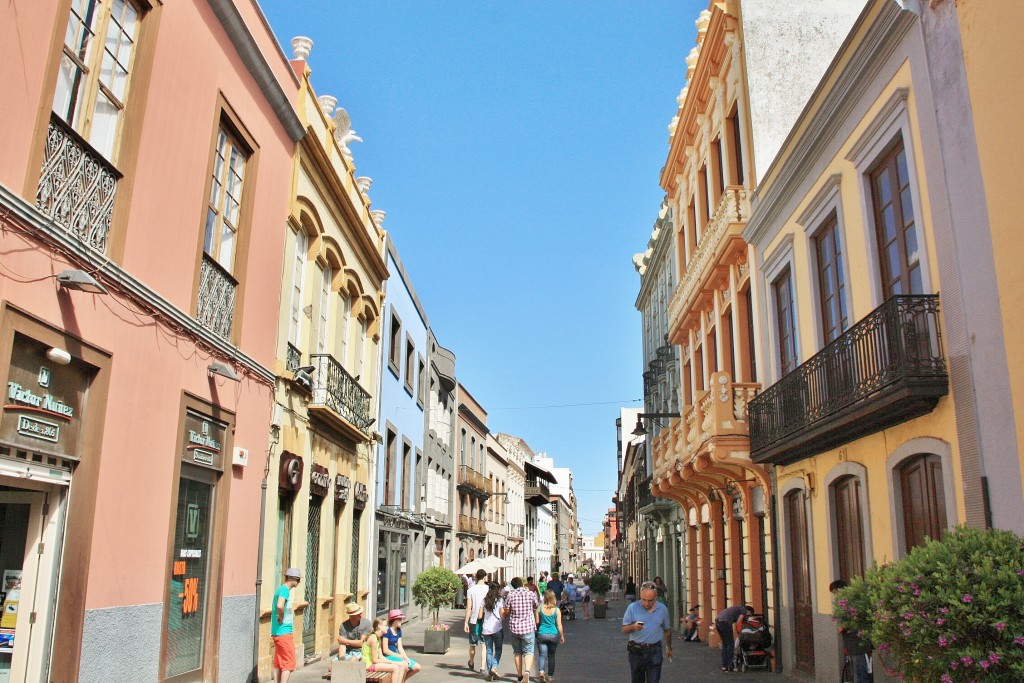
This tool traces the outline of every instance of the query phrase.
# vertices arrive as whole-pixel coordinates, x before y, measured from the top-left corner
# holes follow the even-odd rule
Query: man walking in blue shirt
[[[656,586],[651,581],[641,584],[639,600],[628,605],[623,618],[622,632],[630,635],[627,644],[632,683],[659,683],[664,656],[672,659],[672,634],[669,613],[667,607],[656,599],[658,595]]]

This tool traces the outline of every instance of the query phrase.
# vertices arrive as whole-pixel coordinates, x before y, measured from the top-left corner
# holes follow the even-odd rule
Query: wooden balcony
[[[550,492],[547,480],[539,479],[527,479],[524,488],[524,497],[526,502],[532,505],[537,506],[548,504],[550,501]]]
[[[941,343],[938,295],[904,295],[893,297],[848,330],[841,336],[762,393],[750,403],[751,455],[756,462],[785,465],[830,449],[930,412],[948,391],[948,375]]]
[[[491,489],[490,482],[481,474],[474,469],[465,465],[459,467],[458,482],[458,487],[465,491],[486,497],[491,495]]]

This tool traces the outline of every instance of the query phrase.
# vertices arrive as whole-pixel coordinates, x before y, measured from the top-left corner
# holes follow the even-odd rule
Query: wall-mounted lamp
[[[52,362],[59,365],[65,366],[70,364],[72,360],[72,357],[70,353],[64,349],[57,347],[52,347],[46,351],[46,357]]]
[[[67,289],[73,289],[95,294],[108,294],[108,292],[98,281],[89,274],[84,271],[76,269],[65,270],[56,276],[57,282],[63,287]]]
[[[675,412],[665,412],[661,413],[638,413],[636,428],[632,431],[632,435],[637,436],[643,436],[648,433],[643,424],[643,419],[646,418],[652,419],[663,418],[679,418],[681,413]]]
[[[241,380],[233,368],[219,361],[213,361],[208,367],[208,372],[209,376],[218,375],[236,382]]]
[[[312,391],[313,385],[313,380],[312,373],[316,371],[316,366],[303,366],[296,369],[293,374],[293,381],[301,386],[307,391]]]

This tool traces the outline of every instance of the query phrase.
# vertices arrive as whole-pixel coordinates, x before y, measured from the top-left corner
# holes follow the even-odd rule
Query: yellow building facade
[[[964,129],[952,124],[968,110],[954,95],[958,77],[945,68],[926,36],[936,28],[916,12],[886,0],[870,1],[751,198],[754,209],[742,235],[756,252],[754,289],[759,322],[757,352],[765,387],[749,405],[752,460],[771,468],[776,505],[779,630],[783,641],[782,666],[824,681],[837,680],[843,658],[831,614],[830,582],[860,575],[875,562],[889,562],[958,523],[985,525],[984,479],[979,466],[984,422],[979,420],[976,393],[984,384],[970,358],[970,340],[963,319],[971,303],[955,235],[974,210],[960,188],[969,187],[976,172],[969,150],[948,154]],[[875,680],[888,680],[878,664]]]
[[[267,469],[266,511],[263,537],[260,650],[261,678],[269,675],[273,649],[269,628],[273,594],[288,567],[300,567],[304,579],[293,592],[297,661],[326,658],[337,645],[336,637],[348,601],[364,606],[372,583],[373,512],[367,504],[373,487],[374,426],[379,409],[380,314],[387,271],[384,259],[385,234],[370,212],[369,178],[357,178],[348,143],[352,140],[348,116],[332,96],[317,97],[310,82],[309,39],[295,39],[296,57],[291,63],[301,86],[295,106],[306,132],[294,155],[293,191],[284,237],[286,241],[280,312],[274,417]]]

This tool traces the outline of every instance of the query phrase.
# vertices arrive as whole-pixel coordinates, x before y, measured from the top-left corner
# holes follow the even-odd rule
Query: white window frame
[[[293,245],[294,251],[292,264],[291,301],[290,300],[288,342],[297,348],[301,349],[302,325],[302,312],[304,296],[304,278],[308,246],[308,237],[301,227],[296,230]]]
[[[321,266],[321,283],[318,310],[317,345],[317,353],[323,354],[328,353],[330,317],[330,304],[334,269],[328,264]]]

